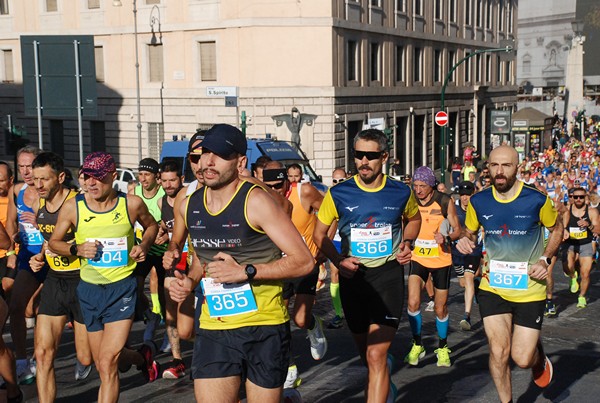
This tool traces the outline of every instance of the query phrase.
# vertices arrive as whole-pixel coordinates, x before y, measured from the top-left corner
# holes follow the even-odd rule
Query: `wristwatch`
[[[542,261],[543,261],[548,265],[552,264],[551,263],[551,258],[544,256],[542,256],[538,259]]]
[[[406,243],[408,243],[409,248],[411,251],[414,250],[414,239],[405,239],[401,242]]]
[[[448,234],[445,238],[445,243],[449,246],[450,246],[453,244],[453,240],[452,239]]]
[[[74,244],[71,244],[70,248],[70,252],[72,256],[77,256],[77,244],[73,243]]]
[[[248,264],[245,268],[245,274],[247,275],[248,279],[248,281],[252,281],[255,276],[256,276],[257,272],[256,268],[252,264]]]

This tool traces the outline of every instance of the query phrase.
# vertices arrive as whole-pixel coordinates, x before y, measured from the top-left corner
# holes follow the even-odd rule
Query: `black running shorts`
[[[67,316],[69,321],[73,320],[79,323],[83,324],[84,322],[77,293],[77,287],[80,281],[79,272],[76,276],[70,275],[60,275],[54,274],[51,269],[45,281],[40,294],[40,301],[38,314],[53,316]]]
[[[479,302],[480,314],[482,318],[500,314],[511,314],[513,324],[529,328],[540,330],[542,326],[546,301],[545,300],[519,303],[507,301],[499,295],[485,290],[480,289],[477,297]]]

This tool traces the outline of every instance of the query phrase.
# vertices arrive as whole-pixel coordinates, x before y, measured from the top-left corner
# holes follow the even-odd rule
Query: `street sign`
[[[435,122],[437,125],[442,127],[447,125],[448,121],[448,115],[446,112],[442,111],[438,111],[435,115]]]
[[[491,110],[490,116],[491,124],[491,134],[508,134],[511,129],[511,112],[508,110]]]
[[[236,97],[237,95],[237,87],[224,87],[218,86],[220,87],[207,87],[206,90],[206,96],[211,97]]]

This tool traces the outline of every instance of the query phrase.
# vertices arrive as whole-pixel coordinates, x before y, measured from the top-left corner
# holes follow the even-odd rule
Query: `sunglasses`
[[[273,184],[267,184],[267,186],[273,189],[281,189],[284,185],[284,181]]]
[[[572,198],[575,199],[585,199],[585,195],[573,195]]]
[[[375,160],[381,158],[383,151],[361,151],[355,150],[354,153],[354,157],[359,160],[361,160],[365,158],[365,157],[370,161]]]
[[[344,179],[346,178],[342,178],[338,179],[332,179],[333,183],[335,184],[340,183],[346,180]]]
[[[190,162],[197,164],[199,161],[201,157],[201,154],[190,154],[189,157]]]

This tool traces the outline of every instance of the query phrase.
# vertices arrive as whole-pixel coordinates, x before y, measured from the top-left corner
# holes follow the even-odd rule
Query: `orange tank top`
[[[301,202],[301,183],[291,183],[290,193],[288,199],[293,204],[292,217],[292,221],[295,227],[297,228],[314,258],[318,252],[318,248],[313,240],[313,234],[316,222],[316,215],[306,212]]]
[[[7,217],[8,201],[8,197],[0,197],[0,221],[5,228],[6,226]],[[0,249],[0,258],[1,258],[6,256],[6,250]]]
[[[419,209],[421,216],[421,226],[419,234],[415,242],[414,249],[412,255],[412,260],[419,263],[425,267],[433,269],[446,267],[452,265],[452,258],[450,248],[444,245],[438,245],[434,238],[434,234],[440,231],[440,227],[445,218],[446,213],[442,206],[444,198],[438,196],[436,191],[433,198],[427,204],[423,206],[419,204]]]

